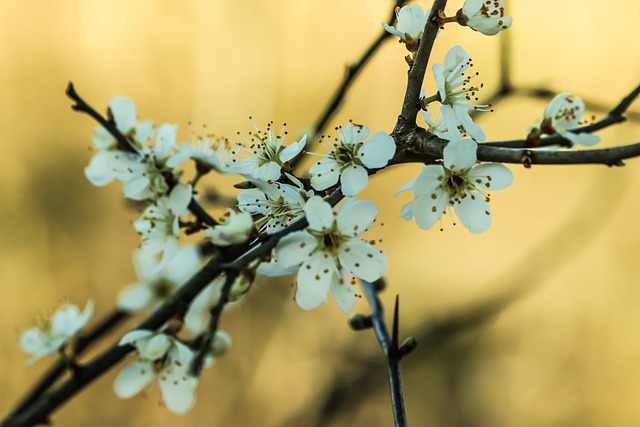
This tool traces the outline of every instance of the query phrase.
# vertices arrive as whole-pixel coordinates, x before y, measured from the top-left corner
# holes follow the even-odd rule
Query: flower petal
[[[132,364],[122,369],[118,374],[114,382],[113,387],[115,394],[119,397],[125,399],[133,397],[135,395],[148,385],[150,384],[154,377],[153,368],[150,362],[137,361]]]
[[[347,313],[351,310],[356,300],[356,294],[357,290],[353,283],[354,281],[353,277],[345,271],[344,270],[337,272],[339,280],[332,282],[331,287],[330,287],[333,299],[336,304],[342,312]]]
[[[135,127],[137,120],[136,106],[132,100],[123,96],[116,96],[110,101],[109,109],[114,119],[117,129],[121,132],[125,134]]]
[[[360,193],[368,183],[368,173],[366,169],[361,166],[354,164],[352,164],[345,168],[340,176],[340,181],[343,194],[348,197],[353,197]]]
[[[467,175],[468,179],[483,190],[499,190],[509,187],[513,182],[513,174],[507,167],[499,163],[486,163],[475,166],[471,169]]]
[[[477,143],[470,139],[465,139],[458,141],[452,141],[447,144],[443,151],[444,167],[452,171],[459,171],[469,169],[476,163],[477,159],[476,153],[477,149]]]
[[[312,196],[307,202],[304,208],[309,226],[312,230],[319,231],[324,231],[332,228],[335,218],[331,206],[319,196]]]
[[[363,144],[358,151],[358,157],[367,168],[381,168],[387,165],[389,160],[392,158],[396,150],[395,142],[391,136],[384,132],[380,131],[373,135],[370,139]]]
[[[310,167],[309,172],[311,176],[310,182],[313,188],[317,190],[323,190],[337,183],[340,173],[340,167],[333,158],[328,157],[321,160]]]
[[[368,243],[360,239],[353,239],[340,246],[339,251],[339,260],[341,265],[354,275],[368,281],[374,281],[380,278],[386,272],[387,266],[387,260],[386,255],[379,250],[373,247]]]
[[[327,293],[336,273],[336,265],[333,257],[322,251],[317,251],[300,267],[297,278],[296,302],[303,310],[310,310],[327,301]]]
[[[315,238],[305,231],[297,231],[291,233],[284,237],[279,241],[277,246],[274,250],[275,256],[277,260],[277,266],[281,268],[289,268],[300,264],[310,257],[312,253],[316,248],[318,242]]]
[[[176,369],[175,366],[172,370],[165,369],[159,379],[159,384],[163,400],[169,411],[175,414],[181,415],[189,411],[195,402],[195,396],[194,389],[197,383],[196,379],[188,375],[186,369]]]
[[[284,163],[292,159],[298,155],[306,145],[306,140],[307,136],[305,135],[298,141],[293,143],[282,150],[279,156],[280,160]]]
[[[336,212],[337,216],[337,222],[340,233],[347,236],[356,236],[365,232],[374,220],[378,212],[376,205],[372,202],[367,200],[359,200],[347,199],[338,207]]]
[[[432,193],[436,195],[435,199],[429,196],[423,196],[416,198],[414,205],[414,215],[416,223],[420,228],[426,230],[432,227],[441,217],[448,205],[449,201],[449,197],[446,192],[439,190]]]
[[[281,165],[274,161],[270,161],[258,167],[252,174],[253,177],[262,181],[275,181],[279,179],[281,174]]]
[[[474,195],[469,195],[460,201],[462,202],[454,206],[455,212],[461,222],[471,233],[478,234],[482,233],[490,227],[492,222],[489,205],[481,195],[478,194]]]

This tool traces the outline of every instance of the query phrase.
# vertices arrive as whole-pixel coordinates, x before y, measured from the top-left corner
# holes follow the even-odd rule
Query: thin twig
[[[204,362],[214,341],[216,332],[217,332],[220,319],[225,306],[229,301],[229,292],[234,281],[238,274],[236,271],[227,271],[225,282],[220,291],[220,295],[218,300],[211,310],[211,317],[208,329],[204,338],[191,364],[190,371],[192,376],[199,377],[204,364]]]
[[[134,329],[157,330],[177,313],[181,307],[188,306],[195,297],[216,277],[224,270],[234,270],[238,271],[254,259],[268,254],[281,238],[290,233],[302,229],[308,225],[306,218],[301,218],[293,223],[287,228],[271,236],[267,240],[248,250],[232,262],[222,263],[220,258],[211,258],[202,269],[191,278],[181,287],[161,306],[143,321]],[[132,351],[133,347],[129,345],[122,346],[115,344],[85,365],[73,376],[54,389],[42,395],[25,410],[5,419],[0,426],[7,427],[29,426],[39,423],[47,423],[49,415],[56,409],[101,375],[110,369]],[[344,197],[338,188],[325,200],[333,206]]]
[[[624,122],[626,119],[625,114],[630,106],[637,98],[640,94],[640,85],[639,85],[620,101],[614,108],[610,110],[606,117],[590,125],[583,126],[570,131],[573,133],[591,133],[605,128],[618,123]],[[526,139],[517,139],[505,141],[483,143],[482,145],[507,148],[527,148],[527,143]],[[558,135],[553,135],[548,137],[542,138],[539,146],[559,145],[564,146],[570,146],[571,142]]]
[[[364,68],[379,50],[383,43],[393,35],[383,29],[378,37],[373,41],[356,62],[346,67],[344,77],[335,90],[327,105],[318,118],[313,127],[312,134],[306,149],[310,149],[331,120],[339,110],[345,99],[351,87]],[[387,23],[392,26],[395,19],[395,9],[404,6],[408,0],[396,0]],[[298,156],[290,162],[294,168],[304,156]]]
[[[392,407],[394,419],[394,425],[397,427],[403,427],[408,426],[405,408],[402,384],[401,367],[401,354],[398,344],[398,299],[396,296],[396,308],[394,316],[393,336],[389,335],[384,318],[384,312],[383,307],[375,291],[373,284],[362,280],[361,282],[364,293],[372,309],[371,319],[374,331],[379,343],[382,348],[387,360],[388,373],[391,392]]]
[[[415,119],[421,108],[419,100],[426,70],[434,42],[439,30],[439,26],[437,22],[439,11],[443,11],[448,0],[435,0],[431,9],[429,15],[414,62],[408,74],[407,88],[405,94],[401,113],[398,122],[399,125],[412,127],[415,126]]]
[[[315,124],[313,129],[315,135],[319,135],[324,130],[328,123],[338,110],[344,100],[349,89],[364,67],[379,49],[385,40],[390,38],[392,34],[383,29],[380,34],[355,63],[346,67],[345,75],[342,81],[335,91],[329,103]],[[392,26],[395,19],[395,8],[403,6],[408,0],[397,0],[394,5],[391,15],[387,23]]]

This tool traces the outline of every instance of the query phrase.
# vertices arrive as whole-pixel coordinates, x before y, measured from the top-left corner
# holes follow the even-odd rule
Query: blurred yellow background
[[[81,96],[101,112],[115,94],[135,99],[141,119],[180,124],[182,140],[188,139],[187,122],[227,137],[251,130],[249,114],[260,124],[286,122],[291,134],[312,125],[342,77],[345,65],[355,60],[379,32],[393,2],[384,0],[225,1],[68,1],[0,0],[0,140],[4,160],[0,169],[0,281],[2,288],[0,319],[0,412],[5,415],[51,360],[26,368],[17,344],[19,332],[66,300],[82,306],[89,297],[96,301],[97,318],[109,312],[121,287],[135,281],[130,254],[139,241],[131,225],[139,213],[121,200],[119,185],[94,189],[83,176],[95,122],[72,111],[63,90],[72,80]],[[515,185],[492,195],[494,226],[478,237],[445,219],[443,231],[424,231],[397,218],[408,196],[391,199],[391,195],[419,171],[419,165],[398,166],[373,178],[362,196],[378,203],[383,226],[370,232],[389,256],[388,289],[381,295],[388,308],[400,293],[402,334],[419,338],[419,347],[403,362],[409,420],[413,426],[640,426],[640,284],[638,278],[640,183],[640,160],[629,160],[626,168],[534,166],[530,171],[514,165]],[[382,354],[372,333],[348,330],[345,316],[331,303],[312,312],[303,312],[292,302],[292,289],[285,285],[260,286],[222,319],[222,328],[233,334],[235,348],[206,372],[197,391],[198,403],[188,415],[177,418],[161,407],[157,387],[144,396],[120,401],[110,389],[116,372],[110,372],[54,415],[55,425],[241,425],[245,426],[391,425],[391,415]],[[569,91],[602,108],[592,112],[600,117],[640,82],[637,18],[640,6],[636,0],[621,0],[604,5],[594,0],[542,0],[510,3],[513,79],[516,86]],[[400,108],[405,82],[404,48],[393,41],[386,43],[359,79],[330,128],[352,119],[373,129],[391,131]],[[431,62],[441,62],[448,48],[459,43],[471,54],[488,98],[498,84],[498,40],[451,24],[438,37]],[[491,140],[521,138],[540,115],[547,101],[515,95],[494,105],[495,111],[476,118]],[[601,132],[602,148],[640,141],[640,123],[629,122]],[[210,178],[203,186],[220,190],[235,180]],[[453,15],[463,1],[450,1],[446,14]],[[427,74],[424,89],[434,91],[433,79]],[[113,342],[125,331],[124,327],[108,338]],[[363,301],[353,311],[368,312]],[[630,110],[640,111],[639,101]]]

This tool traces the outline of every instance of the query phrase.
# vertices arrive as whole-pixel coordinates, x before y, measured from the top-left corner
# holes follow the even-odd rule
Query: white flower
[[[460,131],[455,123],[447,123],[445,120],[445,116],[441,113],[442,109],[448,109],[452,108],[446,105],[441,105],[434,116],[434,120],[431,119],[431,115],[428,111],[422,110],[423,117],[428,126],[428,131],[442,139],[449,140],[447,141],[459,140],[463,138]],[[451,118],[451,114],[447,114],[447,119]]]
[[[589,146],[596,144],[600,138],[596,135],[588,133],[574,133],[569,130],[577,128],[580,124],[580,120],[585,110],[585,104],[580,98],[569,93],[561,93],[553,98],[547,106],[544,112],[541,128],[542,132],[548,134],[552,134],[557,133],[575,144],[579,144]]]
[[[85,174],[91,183],[97,186],[104,186],[115,180],[123,182],[123,193],[126,198],[138,200],[154,199],[166,195],[169,189],[166,177],[170,175],[175,182],[180,175],[180,171],[175,169],[181,161],[178,159],[171,161],[170,157],[175,148],[177,125],[163,124],[157,131],[155,144],[152,148],[142,143],[148,141],[153,135],[155,130],[150,133],[145,129],[139,133],[144,133],[144,139],[139,141],[128,135],[136,130],[124,134],[137,150],[136,154],[116,145],[108,145],[105,139],[99,139],[99,144],[94,137],[94,145],[106,147],[104,149],[99,149],[85,169]],[[119,120],[129,124],[130,120],[117,118],[127,114],[121,113],[115,116],[116,124]]]
[[[158,254],[163,252],[163,261],[156,267],[161,269],[175,252],[177,248],[177,240],[180,234],[179,223],[180,217],[185,216],[188,212],[188,206],[191,200],[192,194],[192,190],[190,185],[179,184],[174,187],[168,196],[161,197],[152,204],[147,207],[143,213],[141,218],[134,223],[134,228],[141,236],[143,249],[147,250],[152,254]]]
[[[368,174],[367,169],[375,169],[385,167],[396,151],[395,143],[392,137],[381,131],[373,135],[367,142],[363,142],[369,134],[369,128],[366,126],[349,123],[343,127],[337,128],[339,136],[332,145],[334,149],[329,155],[312,166],[309,171],[311,178],[311,185],[317,190],[323,190],[337,183],[339,178],[343,194],[350,197],[355,196],[362,191],[368,182]],[[331,145],[331,141],[320,141],[326,143]]]
[[[89,300],[81,314],[78,307],[70,304],[64,304],[55,311],[50,321],[45,322],[39,327],[33,327],[26,330],[21,334],[19,345],[25,353],[31,354],[31,358],[27,361],[27,365],[33,364],[34,362],[47,355],[60,351],[62,346],[75,336],[78,331],[87,324],[93,313],[93,301]]]
[[[173,167],[190,158],[196,161],[199,168],[212,168],[221,173],[227,173],[227,166],[231,161],[233,156],[231,143],[225,138],[216,138],[212,135],[206,134],[203,127],[202,135],[197,135],[191,130],[191,143],[182,142],[176,149],[177,153],[167,161],[167,166]]]
[[[116,128],[121,133],[132,143],[135,148],[140,148],[154,136],[155,130],[154,124],[150,121],[138,122],[136,108],[133,101],[123,96],[116,96],[111,101],[109,105],[109,115],[113,120]],[[117,147],[118,143],[114,137],[104,127],[97,127],[94,134],[93,143],[95,148],[99,150],[116,149],[125,150],[125,147]]]
[[[193,246],[185,246],[176,250],[175,254],[161,268],[157,268],[159,263],[156,256],[152,252],[142,249],[134,251],[134,261],[139,281],[123,289],[118,296],[118,308],[128,311],[135,311],[143,309],[153,310],[163,303],[194,274],[198,271],[201,261],[197,248]]]
[[[131,147],[122,147],[116,139],[104,128],[97,128],[93,140],[97,152],[85,169],[85,174],[91,183],[97,186],[104,186],[115,180],[123,181],[124,187],[124,196],[134,200],[143,200],[167,194],[169,187],[164,176],[171,173],[175,179],[179,176],[179,172],[173,170],[177,163],[170,168],[166,165],[167,159],[175,147],[177,125],[163,124],[157,131],[151,122],[137,122],[135,103],[129,99],[121,96],[114,98],[110,103],[109,114],[118,130],[130,143]],[[148,147],[147,143],[152,139],[156,134],[156,142],[153,148]],[[132,147],[136,152],[130,152]]]
[[[272,183],[258,182],[253,183],[259,188],[242,191],[238,196],[238,208],[254,215],[263,215],[256,223],[260,231],[269,234],[275,233],[283,229],[296,220],[304,215],[304,206],[308,198],[314,195],[313,190],[306,191],[302,183],[292,175],[285,174],[295,185],[276,182]]]
[[[418,46],[427,22],[429,11],[425,12],[419,4],[412,4],[398,9],[396,7],[397,29],[390,26],[383,21],[382,25],[386,31],[399,37],[407,45],[407,49],[413,52],[417,52]]]
[[[185,330],[192,336],[196,336],[204,331],[208,326],[210,315],[210,310],[212,305],[215,301],[216,294],[225,282],[225,276],[219,275],[193,299],[183,320],[183,330]]]
[[[476,165],[476,156],[477,144],[468,138],[458,141],[449,142],[443,152],[444,161],[442,165],[426,165],[419,175],[401,189],[396,195],[403,191],[412,190],[416,199],[403,207],[401,216],[406,220],[414,218],[418,226],[423,229],[428,229],[437,222],[445,211],[453,209],[464,226],[472,233],[482,233],[491,226],[491,215],[486,192],[490,190],[499,190],[508,187],[513,181],[513,176],[510,170],[500,163],[489,163]]]
[[[349,312],[356,299],[355,277],[374,282],[386,271],[387,261],[385,254],[357,236],[364,232],[373,221],[377,213],[377,209],[371,201],[348,199],[340,205],[334,215],[330,205],[318,196],[313,196],[305,206],[305,211],[309,226],[306,230],[294,232],[282,238],[274,251],[277,261],[284,269],[299,265],[297,280],[296,302],[302,309],[310,310],[326,302],[327,292],[331,290],[334,301],[343,312]]]
[[[176,414],[183,414],[190,410],[195,400],[194,392],[198,379],[188,374],[189,366],[193,358],[193,352],[186,346],[171,336],[147,330],[135,330],[125,335],[120,341],[119,345],[131,345],[136,348],[139,355],[137,361],[122,369],[117,376],[113,385],[115,393],[121,398],[131,398],[150,384],[154,378],[158,378],[162,398],[169,411]]]
[[[512,23],[512,17],[504,15],[504,4],[502,0],[466,0],[461,10],[462,22],[474,30],[486,35],[494,35],[501,31],[510,27]]]
[[[236,212],[231,209],[225,209],[223,216],[220,220],[220,224],[213,227],[207,227],[204,232],[205,237],[208,237],[214,245],[221,246],[229,246],[235,244],[245,243],[255,228],[253,222],[250,212]]]
[[[244,144],[235,144],[240,153],[233,151],[232,154],[239,154],[242,158],[232,160],[227,171],[250,176],[258,180],[265,181],[275,181],[280,178],[282,169],[285,163],[297,156],[302,150],[306,143],[306,134],[299,141],[295,142],[288,146],[284,146],[283,141],[286,134],[283,127],[279,135],[275,135],[273,128],[273,122],[268,123],[266,133],[262,133],[254,122],[252,122],[256,131],[254,134],[250,134],[250,141],[243,137]]]
[[[478,75],[478,73],[465,77],[464,76],[470,66],[471,62],[467,53],[461,46],[453,46],[445,56],[444,64],[433,64],[433,72],[438,88],[439,101],[442,105],[441,112],[448,128],[461,127],[469,136],[478,141],[484,141],[485,135],[481,128],[473,122],[469,114],[470,109],[481,111],[491,111],[486,104],[472,105],[469,101],[477,101],[476,94],[482,86],[470,86],[469,83],[472,78]]]

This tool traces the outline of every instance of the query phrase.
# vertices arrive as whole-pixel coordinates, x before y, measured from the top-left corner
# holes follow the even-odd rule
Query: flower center
[[[446,178],[441,186],[449,195],[450,200],[457,200],[466,197],[467,191],[470,185],[467,179],[466,172],[467,171],[463,171],[460,175],[458,175],[448,170],[446,172]]]

